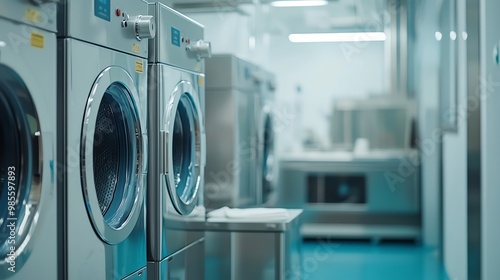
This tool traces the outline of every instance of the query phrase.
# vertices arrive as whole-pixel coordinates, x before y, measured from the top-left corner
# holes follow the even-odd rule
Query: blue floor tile
[[[302,275],[301,279],[308,280],[400,280],[446,280],[440,260],[440,256],[437,250],[409,244],[388,245],[382,244],[377,245],[358,243],[330,243],[320,241],[316,242],[304,242],[302,248]]]

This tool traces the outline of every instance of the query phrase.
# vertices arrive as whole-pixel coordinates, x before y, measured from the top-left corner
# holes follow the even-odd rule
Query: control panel
[[[156,22],[153,16],[148,14],[148,3],[143,0],[126,1],[110,0],[92,0],[90,6],[88,1],[72,1],[66,0],[66,3],[60,6],[58,22],[58,33],[59,37],[67,37],[76,39],[145,58],[148,56],[148,39],[154,38],[156,34]]]
[[[150,45],[149,56],[150,62],[163,63],[175,66],[197,72],[203,72],[203,60],[211,56],[211,43],[204,40],[204,27],[198,23],[160,3],[151,3],[149,6],[149,14],[155,17],[158,22],[158,27],[157,34],[153,44]]]

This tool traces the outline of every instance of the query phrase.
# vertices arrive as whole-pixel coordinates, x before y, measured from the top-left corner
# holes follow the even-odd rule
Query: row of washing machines
[[[204,59],[210,56],[210,44],[203,39],[203,26],[162,4],[135,0],[56,1],[52,0],[2,0],[0,7],[0,279],[203,279],[205,210],[225,206],[257,206],[272,200],[274,163],[271,105],[275,78],[252,65],[229,55],[216,55],[205,63]]]

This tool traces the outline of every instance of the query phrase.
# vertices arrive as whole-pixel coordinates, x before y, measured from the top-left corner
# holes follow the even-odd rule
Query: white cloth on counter
[[[214,210],[208,213],[207,216],[209,220],[217,220],[224,219],[236,221],[236,220],[265,222],[270,221],[277,221],[286,220],[290,217],[288,209],[278,208],[248,208],[246,209],[230,208],[226,206],[219,209]]]

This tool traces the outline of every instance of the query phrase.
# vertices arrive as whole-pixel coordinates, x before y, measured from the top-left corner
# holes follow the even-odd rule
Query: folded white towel
[[[208,218],[223,218],[237,220],[244,220],[261,221],[263,222],[268,221],[285,220],[289,218],[289,213],[287,209],[277,208],[254,208],[240,209],[236,208],[222,207],[222,208],[209,212],[207,215]]]

